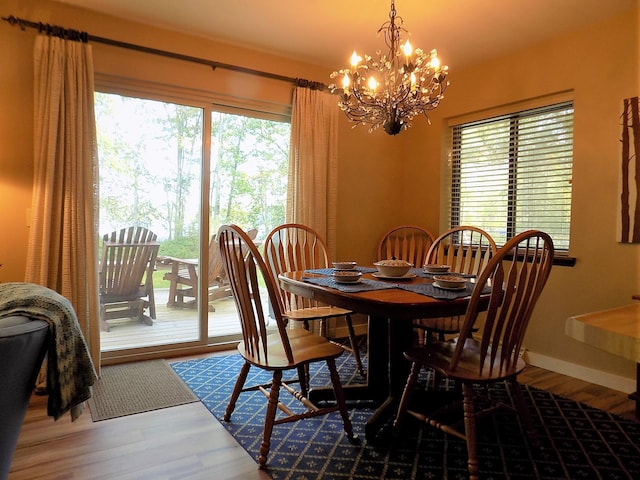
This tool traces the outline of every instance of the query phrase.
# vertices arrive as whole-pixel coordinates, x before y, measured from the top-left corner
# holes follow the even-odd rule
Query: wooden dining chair
[[[523,396],[516,376],[526,367],[521,355],[524,336],[534,308],[544,288],[552,266],[554,254],[553,242],[549,235],[543,232],[531,230],[517,235],[500,248],[478,277],[477,287],[473,291],[459,335],[452,341],[436,341],[406,351],[404,355],[412,363],[410,373],[400,403],[394,425],[394,432],[398,433],[407,415],[466,441],[468,453],[468,470],[472,480],[479,478],[478,449],[476,443],[476,420],[500,407],[505,407],[518,413],[530,432],[534,433]],[[424,402],[411,402],[420,371],[423,367],[434,370],[441,376],[454,381],[461,386],[462,400],[431,411],[422,411],[422,407],[432,406],[428,396],[430,392],[425,392],[426,398]],[[481,393],[497,382],[507,382],[515,400],[510,405],[493,403],[490,397],[484,398],[483,407],[477,410],[476,400],[480,398]],[[482,294],[485,284],[492,285],[485,316],[481,326],[478,318],[487,299]],[[452,416],[454,406],[463,408],[464,428],[459,428],[451,420],[460,422],[457,415]],[[475,328],[480,328],[477,339],[472,333]],[[475,390],[479,386],[488,388]]]
[[[417,268],[421,268],[424,262],[427,253],[434,240],[434,236],[427,230],[421,227],[412,225],[401,225],[393,228],[383,235],[378,246],[378,260],[394,259],[407,261],[413,264]]]
[[[277,279],[280,274],[287,271],[300,271],[327,268],[331,266],[326,244],[319,234],[311,228],[305,225],[293,223],[288,223],[276,227],[267,235],[264,246],[265,260],[278,284]],[[283,316],[290,321],[301,321],[306,329],[310,328],[309,321],[320,321],[320,334],[324,336],[328,335],[327,323],[329,319],[343,317],[347,326],[350,348],[345,345],[340,344],[353,354],[358,372],[364,377],[364,371],[354,330],[350,310],[321,304],[316,301],[298,296],[279,288],[283,311]]]
[[[401,225],[393,228],[383,235],[379,243],[378,250],[378,260],[392,259],[403,260],[410,262],[417,268],[421,268],[425,262],[427,254],[434,240],[434,237],[431,232],[421,227],[412,225]],[[424,329],[416,328],[416,334],[419,343],[423,343]],[[418,325],[418,320],[414,320],[414,324]]]
[[[280,306],[280,296],[273,277],[254,243],[240,227],[233,225],[223,226],[217,231],[220,251],[236,304],[241,324],[242,339],[237,348],[244,361],[224,415],[224,421],[229,422],[241,392],[259,390],[268,400],[261,447],[258,461],[261,468],[265,466],[270,448],[270,442],[273,426],[339,411],[341,415],[345,432],[350,441],[354,441],[351,423],[348,415],[344,394],[334,360],[345,352],[341,347],[330,342],[325,338],[303,329],[288,330]],[[304,394],[290,386],[303,380],[307,366],[315,362],[325,362],[329,371],[335,397],[337,404],[320,408],[311,403]],[[272,373],[272,380],[269,384],[254,386],[244,386],[251,367],[256,367]],[[261,301],[259,276],[263,278],[276,322],[276,330],[268,330],[267,315]],[[281,387],[304,406],[304,411],[297,413],[280,401],[279,396]],[[288,381],[283,379],[283,371],[296,371],[299,378]],[[281,410],[283,416],[276,418],[277,409]]]
[[[497,250],[496,243],[488,233],[480,228],[472,226],[456,226],[438,236],[434,241],[426,255],[426,264],[450,265],[450,272],[478,276],[484,269]],[[425,331],[425,335],[420,337],[423,341],[430,341],[436,334],[440,340],[444,340],[445,335],[459,332],[463,317],[456,316],[454,317],[443,317],[414,320],[414,327]]]

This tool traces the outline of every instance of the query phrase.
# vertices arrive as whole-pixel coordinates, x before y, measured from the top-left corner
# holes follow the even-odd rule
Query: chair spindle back
[[[425,260],[428,251],[434,240],[433,235],[428,231],[418,226],[404,225],[393,228],[382,237],[378,247],[378,260],[392,259],[403,260],[411,263],[417,268],[421,268]]]
[[[235,225],[222,225],[218,231],[217,235],[220,252],[235,301],[241,323],[242,335],[246,350],[254,357],[268,361],[267,320],[261,300],[259,279],[258,275],[262,276],[264,280],[284,351],[289,362],[293,362],[293,355],[282,316],[279,296],[272,276],[256,246],[247,233]]]
[[[320,235],[311,228],[301,224],[288,223],[278,226],[269,233],[265,241],[265,259],[277,284],[279,274],[289,271],[301,271],[311,269],[329,268],[329,257],[327,247]],[[318,306],[318,302],[301,297],[280,289],[283,311],[289,311]]]
[[[451,272],[479,275],[487,265],[492,256],[496,253],[497,249],[495,242],[489,234],[480,228],[469,226],[458,226],[450,229],[435,239],[427,254],[427,264],[449,265]]]
[[[449,367],[454,371],[463,354],[465,339],[470,338],[479,314],[482,290],[481,286],[490,282],[492,289],[484,323],[480,328],[480,351],[478,373],[481,377],[483,372],[498,370],[507,374],[515,372],[524,336],[534,308],[546,283],[553,263],[554,251],[553,241],[549,235],[540,231],[531,230],[520,233],[500,248],[480,275],[468,306],[455,351]],[[496,366],[495,359],[500,357],[501,363]]]

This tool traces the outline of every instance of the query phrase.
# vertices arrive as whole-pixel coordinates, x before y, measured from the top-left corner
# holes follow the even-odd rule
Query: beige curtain
[[[69,299],[73,305],[95,366],[98,371],[100,363],[98,284],[96,254],[98,189],[96,132],[94,113],[94,96],[93,63],[91,46],[85,43],[38,34],[35,41],[34,58],[34,175],[30,230],[25,280],[51,288]]]
[[[336,96],[326,92],[302,87],[296,87],[293,94],[289,170],[286,216],[286,221],[305,224],[316,230],[326,241],[331,255],[335,256],[337,196],[337,153],[338,109]]]

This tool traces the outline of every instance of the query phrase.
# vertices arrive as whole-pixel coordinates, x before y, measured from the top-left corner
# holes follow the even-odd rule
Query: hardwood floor
[[[556,373],[540,368],[528,365],[518,377],[520,383],[529,385],[591,406],[628,419],[636,420],[635,414],[636,402],[629,399],[628,394],[597,385],[574,378]]]
[[[121,480],[138,479],[169,480],[252,479],[259,480],[270,479],[269,475],[257,468],[257,464],[200,402],[93,423],[88,409],[73,423],[67,414],[56,422],[46,414],[47,397],[33,395],[19,439],[8,480],[116,479]]]
[[[268,475],[258,469],[256,464],[200,402],[196,403],[94,423],[88,410],[73,424],[68,415],[56,422],[46,415],[46,397],[34,396],[25,420],[8,480],[56,479],[158,479],[269,479]],[[634,418],[636,404],[627,398],[626,394],[534,367],[528,367],[520,376],[521,383],[526,383],[628,418]]]

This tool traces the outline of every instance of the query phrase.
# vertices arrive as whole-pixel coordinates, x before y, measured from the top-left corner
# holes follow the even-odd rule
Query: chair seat
[[[526,364],[522,358],[518,358],[515,368],[511,368],[507,371],[499,368],[502,352],[498,349],[494,369],[489,362],[480,362],[481,346],[476,339],[467,339],[462,355],[455,372],[450,371],[450,363],[457,344],[457,340],[432,342],[425,347],[414,348],[405,352],[405,356],[408,360],[434,369],[439,373],[453,379],[461,381],[471,381],[475,383],[493,382],[501,378],[513,377],[518,374],[525,368]],[[484,364],[480,373],[478,367],[478,366]]]
[[[123,302],[140,300],[148,303],[148,301],[143,298],[146,294],[146,287],[141,286],[139,290],[137,291],[121,294],[113,292],[109,293],[104,293],[100,295],[100,303],[108,303]]]
[[[321,319],[328,319],[330,318],[351,315],[353,312],[349,310],[332,306],[318,306],[312,307],[286,311],[282,314],[286,318],[299,321]]]
[[[266,337],[268,356],[264,355],[264,348],[260,348],[258,353],[251,355],[242,341],[237,347],[239,352],[247,361],[253,365],[266,370],[285,370],[295,368],[305,363],[324,360],[328,358],[336,358],[345,352],[343,348],[329,341],[325,338],[303,329],[287,330],[287,333],[293,354],[293,361],[289,362],[282,345],[280,333],[271,334]]]
[[[449,334],[458,333],[465,317],[455,316],[453,317],[449,317],[427,318],[414,320],[414,326],[420,328],[440,333]]]

